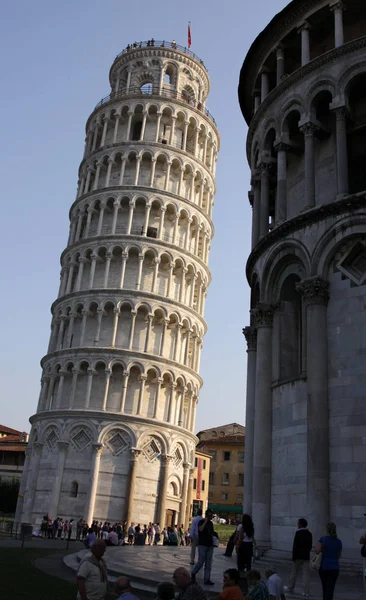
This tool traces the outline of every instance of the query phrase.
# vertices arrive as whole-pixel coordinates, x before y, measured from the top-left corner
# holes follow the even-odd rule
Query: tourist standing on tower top
[[[291,593],[295,587],[297,575],[300,569],[302,569],[303,579],[303,595],[308,598],[310,591],[310,569],[309,565],[310,561],[310,553],[312,548],[313,540],[311,532],[307,528],[308,524],[306,519],[302,518],[298,520],[298,528],[294,536],[292,556],[292,568],[290,578],[290,582],[287,591]]]
[[[198,560],[191,573],[193,582],[196,575],[204,565],[204,585],[215,585],[211,580],[211,573],[213,553],[213,538],[214,530],[212,521],[213,513],[209,508],[205,514],[205,519],[201,519],[198,524]]]
[[[254,532],[254,526],[250,515],[244,514],[242,518],[242,522],[237,529],[236,547],[237,551],[237,567],[239,571],[250,571],[253,554]]]
[[[322,559],[319,571],[319,575],[322,583],[323,593],[323,600],[333,600],[335,585],[339,575],[339,558],[341,557],[342,549],[342,542],[338,538],[335,524],[331,522],[327,524],[326,531],[327,535],[321,537],[318,541],[315,548],[316,554],[322,553]]]

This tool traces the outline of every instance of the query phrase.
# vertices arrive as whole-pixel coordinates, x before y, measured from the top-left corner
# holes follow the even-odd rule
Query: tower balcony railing
[[[198,102],[191,98],[186,96],[184,92],[181,92],[164,87],[162,88],[156,87],[152,85],[150,86],[145,84],[144,88],[136,87],[130,87],[128,90],[124,89],[113,92],[104,98],[95,106],[94,110],[110,102],[129,97],[135,97],[142,98],[147,96],[152,97],[175,99],[187,104],[189,106],[198,110],[208,117],[216,126],[216,120],[202,102]]]
[[[132,51],[142,48],[151,48],[155,47],[164,48],[168,48],[179,51],[183,52],[201,64],[207,72],[207,69],[202,59],[201,59],[194,53],[189,49],[178,44],[174,41],[169,42],[169,41],[162,40],[162,41],[152,39],[147,41],[134,42],[133,44],[128,44],[126,48],[121,51],[116,57],[115,61],[116,60],[123,55],[127,54]]]

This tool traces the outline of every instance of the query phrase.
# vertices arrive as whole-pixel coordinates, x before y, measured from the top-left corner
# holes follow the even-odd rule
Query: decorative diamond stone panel
[[[91,439],[87,432],[83,429],[79,429],[73,436],[72,435],[71,442],[76,449],[77,451],[81,452],[85,450],[89,445],[91,441]]]
[[[46,443],[49,449],[49,450],[53,450],[55,447],[58,440],[58,437],[54,429],[52,429],[48,434],[46,438]]]
[[[143,448],[143,453],[149,462],[151,462],[158,457],[161,453],[161,449],[159,444],[157,440],[153,439],[151,439]]]
[[[175,451],[174,455],[173,460],[174,465],[176,468],[180,466],[183,460],[180,450],[177,448]]]
[[[108,436],[106,440],[106,446],[110,449],[113,454],[117,456],[126,450],[129,446],[129,441],[125,438],[121,432],[117,431],[118,432],[112,431]]]
[[[366,279],[366,246],[358,240],[337,263],[337,267],[341,272],[358,285],[362,285]]]

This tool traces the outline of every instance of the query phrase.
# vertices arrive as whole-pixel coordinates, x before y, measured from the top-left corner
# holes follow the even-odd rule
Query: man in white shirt
[[[104,600],[107,594],[108,580],[108,575],[106,565],[102,557],[106,550],[106,544],[104,540],[96,539],[91,546],[91,556],[88,556],[80,563],[77,574],[77,587],[78,591],[77,600]]]
[[[107,538],[107,545],[112,546],[118,546],[119,542],[118,535],[114,529],[113,529],[108,533]]]
[[[195,564],[195,560],[196,548],[198,545],[198,525],[199,523],[202,519],[202,509],[198,509],[197,516],[193,518],[190,529],[191,543],[190,561],[190,565],[194,565]]]
[[[282,580],[278,574],[277,575],[276,569],[272,567],[266,570],[265,573],[267,588],[268,586],[269,598],[271,600],[286,600],[284,586]]]

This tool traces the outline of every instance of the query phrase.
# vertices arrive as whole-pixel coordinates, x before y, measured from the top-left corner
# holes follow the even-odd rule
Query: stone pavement
[[[123,574],[130,576],[141,598],[155,595],[157,584],[165,580],[171,580],[173,571],[179,566],[184,566],[189,569],[189,548],[156,546],[152,547],[146,546],[125,546],[116,548],[108,548],[105,556],[107,563],[111,581]],[[36,561],[36,566],[42,570],[61,578],[73,580],[80,560],[87,552],[81,542],[71,541],[67,551],[65,541],[34,538],[25,542],[25,547],[50,549],[50,556],[41,558]],[[366,600],[361,573],[359,577],[341,573],[336,588],[334,600]],[[223,556],[224,548],[217,548],[214,552],[212,578],[216,585],[206,589],[210,594],[216,595],[221,589],[222,575],[224,570],[231,567],[236,567],[235,554],[231,559]],[[318,574],[311,572],[311,599],[316,600],[322,600],[321,587]],[[285,584],[288,582],[290,564],[288,565],[278,565],[277,569]],[[13,539],[0,539],[0,547],[6,547],[13,548],[20,547],[20,541]],[[288,599],[300,600],[302,589],[300,576],[295,593],[288,595]],[[259,560],[252,566],[262,573],[269,564],[267,560]],[[60,549],[64,550],[64,567],[59,554],[55,557],[54,552]],[[202,583],[202,576],[200,572],[197,576],[197,582]]]
[[[173,571],[180,565],[190,569],[189,560],[190,548],[135,546],[125,546],[116,548],[108,548],[105,556],[110,576],[126,575],[131,577],[137,588],[141,585],[152,590],[162,581],[171,579]],[[359,578],[345,574],[340,575],[336,588],[334,600],[365,600],[366,596],[363,588],[362,573]],[[223,556],[224,548],[215,549],[212,573],[212,579],[216,585],[205,588],[213,596],[220,592],[222,588],[222,578],[224,570],[231,567],[236,567],[236,557],[228,558]],[[311,599],[322,600],[321,586],[318,574],[311,572]],[[87,551],[83,550],[78,553],[65,557],[64,562],[70,567],[76,569],[79,562]],[[279,565],[277,569],[285,584],[287,583],[290,569]],[[301,598],[302,587],[301,576],[294,594],[288,595],[289,599]],[[252,566],[263,573],[268,564],[260,559]],[[203,584],[203,576],[200,571],[197,576],[197,582]]]

